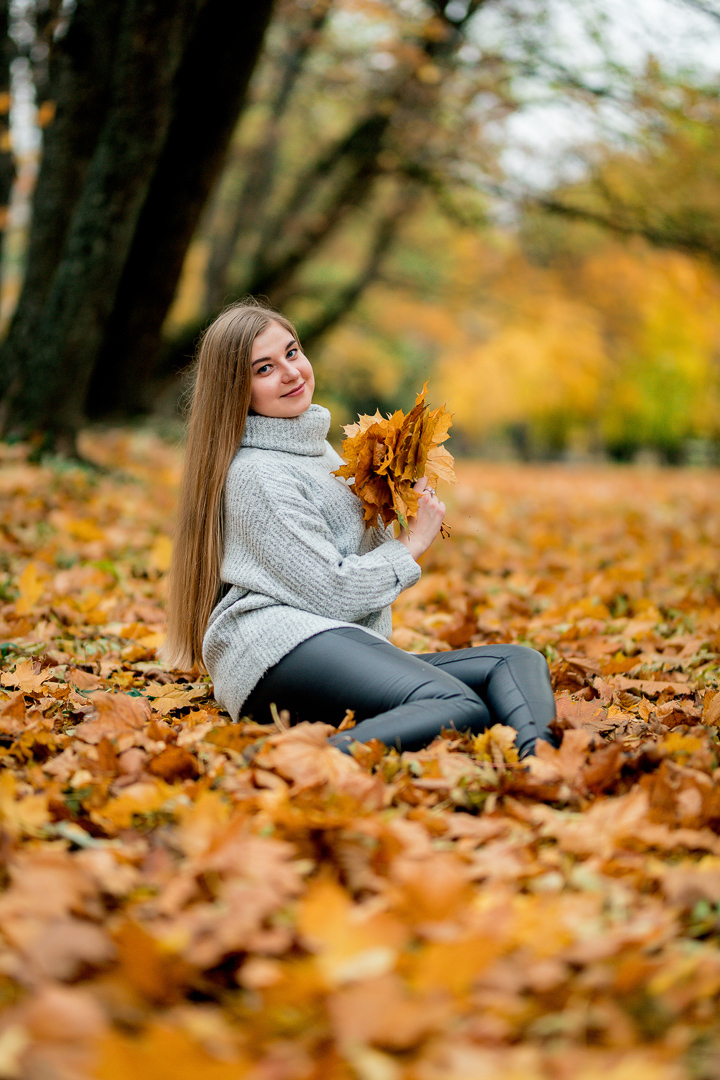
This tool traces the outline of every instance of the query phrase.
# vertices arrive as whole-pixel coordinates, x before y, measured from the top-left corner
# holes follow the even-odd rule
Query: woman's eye
[[[291,358],[298,352],[297,348],[292,348],[294,349],[289,350],[287,354],[287,358]]]
[[[258,369],[256,369],[256,374],[264,374],[268,371],[270,370],[271,365],[267,364],[264,365],[263,365]]]

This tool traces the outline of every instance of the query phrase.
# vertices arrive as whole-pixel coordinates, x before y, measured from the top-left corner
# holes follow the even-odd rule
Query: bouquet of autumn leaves
[[[414,485],[421,477],[427,477],[428,485],[434,487],[439,480],[456,483],[453,457],[441,444],[447,439],[452,416],[442,405],[431,411],[425,401],[427,386],[426,382],[411,411],[406,416],[401,409],[384,418],[378,411],[374,416],[360,415],[357,423],[343,427],[346,437],[342,445],[342,453],[346,463],[333,474],[353,482],[349,485],[363,504],[366,523],[373,526],[380,518],[386,526],[396,519],[404,529],[408,527],[408,520],[416,515],[421,492],[414,491]]]

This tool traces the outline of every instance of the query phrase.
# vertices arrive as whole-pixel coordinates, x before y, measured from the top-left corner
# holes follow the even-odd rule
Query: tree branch
[[[573,219],[594,223],[615,233],[622,236],[639,235],[660,247],[668,247],[706,256],[714,262],[720,263],[720,248],[698,236],[692,236],[670,226],[664,230],[640,221],[624,220],[598,211],[566,204],[559,200],[548,197],[537,197],[532,200],[533,204],[553,213]]]
[[[367,288],[379,275],[383,261],[391,248],[401,223],[409,214],[417,201],[417,193],[409,194],[400,192],[393,201],[391,208],[382,217],[376,225],[375,233],[366,256],[353,281],[328,302],[322,312],[312,321],[302,326],[301,335],[303,347],[313,345],[353,309]]]
[[[376,158],[390,120],[389,112],[373,112],[357,121],[353,129],[300,176],[290,197],[283,208],[264,224],[258,255],[245,291],[262,294],[285,282],[300,264],[337,224],[345,214],[364,197],[363,184],[368,185],[377,173]],[[287,235],[320,183],[329,177],[349,160],[350,166],[347,176],[336,190],[330,203],[301,229],[296,239],[283,254],[274,259],[269,255],[274,237]]]
[[[720,11],[715,9],[704,0],[682,0],[682,2],[705,15],[720,22]]]

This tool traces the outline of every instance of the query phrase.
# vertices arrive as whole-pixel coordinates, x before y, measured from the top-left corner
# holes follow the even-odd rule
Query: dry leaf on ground
[[[421,581],[394,605],[395,641],[417,653],[511,640],[543,650],[550,664],[558,702],[560,749],[543,747],[533,763],[518,762],[511,731],[498,725],[474,739],[449,731],[426,750],[401,755],[370,744],[354,760],[327,746],[328,729],[318,723],[285,730],[230,719],[214,704],[207,678],[166,671],[158,663],[168,549],[166,530],[178,479],[177,453],[148,435],[109,432],[85,444],[90,455],[122,468],[122,476],[28,465],[21,447],[4,447],[0,550],[7,576],[0,594],[3,664],[0,679],[0,942],[0,1074],[11,1080],[131,1080],[146,1074],[176,1080],[496,1080],[714,1080],[720,1072],[720,603],[718,474],[460,464],[452,501],[453,541],[430,549]],[[371,505],[392,514],[388,486]]]

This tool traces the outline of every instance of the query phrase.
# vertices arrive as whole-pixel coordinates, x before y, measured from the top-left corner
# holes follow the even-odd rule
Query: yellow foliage
[[[536,311],[527,312],[514,324],[499,327],[486,343],[442,352],[440,358],[441,385],[457,417],[457,424],[473,434],[480,434],[505,423],[532,419],[564,410],[577,422],[588,421],[595,409],[609,364],[604,350],[598,321],[590,310],[561,296],[549,296]]]
[[[170,800],[177,797],[177,791],[170,785],[162,781],[148,781],[131,785],[100,810],[92,812],[92,817],[111,832],[130,827],[134,819],[161,811]]]
[[[516,764],[518,760],[518,752],[515,746],[516,733],[514,729],[500,724],[496,724],[486,731],[474,737],[473,742],[473,752],[479,760],[500,764],[507,762]]]
[[[11,837],[37,835],[49,821],[47,793],[28,794],[18,797],[18,785],[12,773],[4,770],[0,775],[0,822]]]
[[[420,287],[377,284],[367,292],[361,315],[344,323],[325,343],[320,359],[327,387],[346,399],[356,395],[387,400],[409,383],[413,368],[435,363],[437,388],[454,415],[458,430],[480,440],[510,425],[524,425],[536,432],[586,444],[675,446],[688,437],[715,437],[720,431],[720,377],[716,360],[720,344],[720,280],[715,269],[684,253],[651,249],[643,242],[599,241],[564,264],[532,265],[511,235],[476,235],[439,223],[424,211],[412,231],[412,241],[422,258],[430,259],[429,245],[442,249],[432,296],[425,295]]]
[[[222,1044],[218,1056],[209,1053],[194,1034],[166,1024],[156,1023],[140,1036],[113,1031],[102,1038],[99,1047],[99,1060],[94,1073],[95,1080],[136,1080],[140,1077],[153,1075],[162,1080],[240,1080],[249,1073],[249,1064],[236,1052],[230,1054]],[[207,1040],[212,1047],[214,1032],[210,1026]],[[199,1030],[204,1034],[202,1021]]]
[[[298,928],[308,948],[317,954],[317,962],[329,987],[379,975],[394,969],[400,948],[408,941],[409,929],[399,919],[386,913],[358,908],[344,890],[332,880],[320,880],[311,885],[301,903],[298,914]]]
[[[162,573],[166,572],[170,567],[172,552],[172,542],[168,536],[160,534],[156,539],[149,553],[148,561],[151,566]]]
[[[36,563],[29,562],[18,578],[18,585],[19,597],[15,604],[15,612],[19,615],[26,615],[32,611],[44,590],[44,581],[39,572]]]

